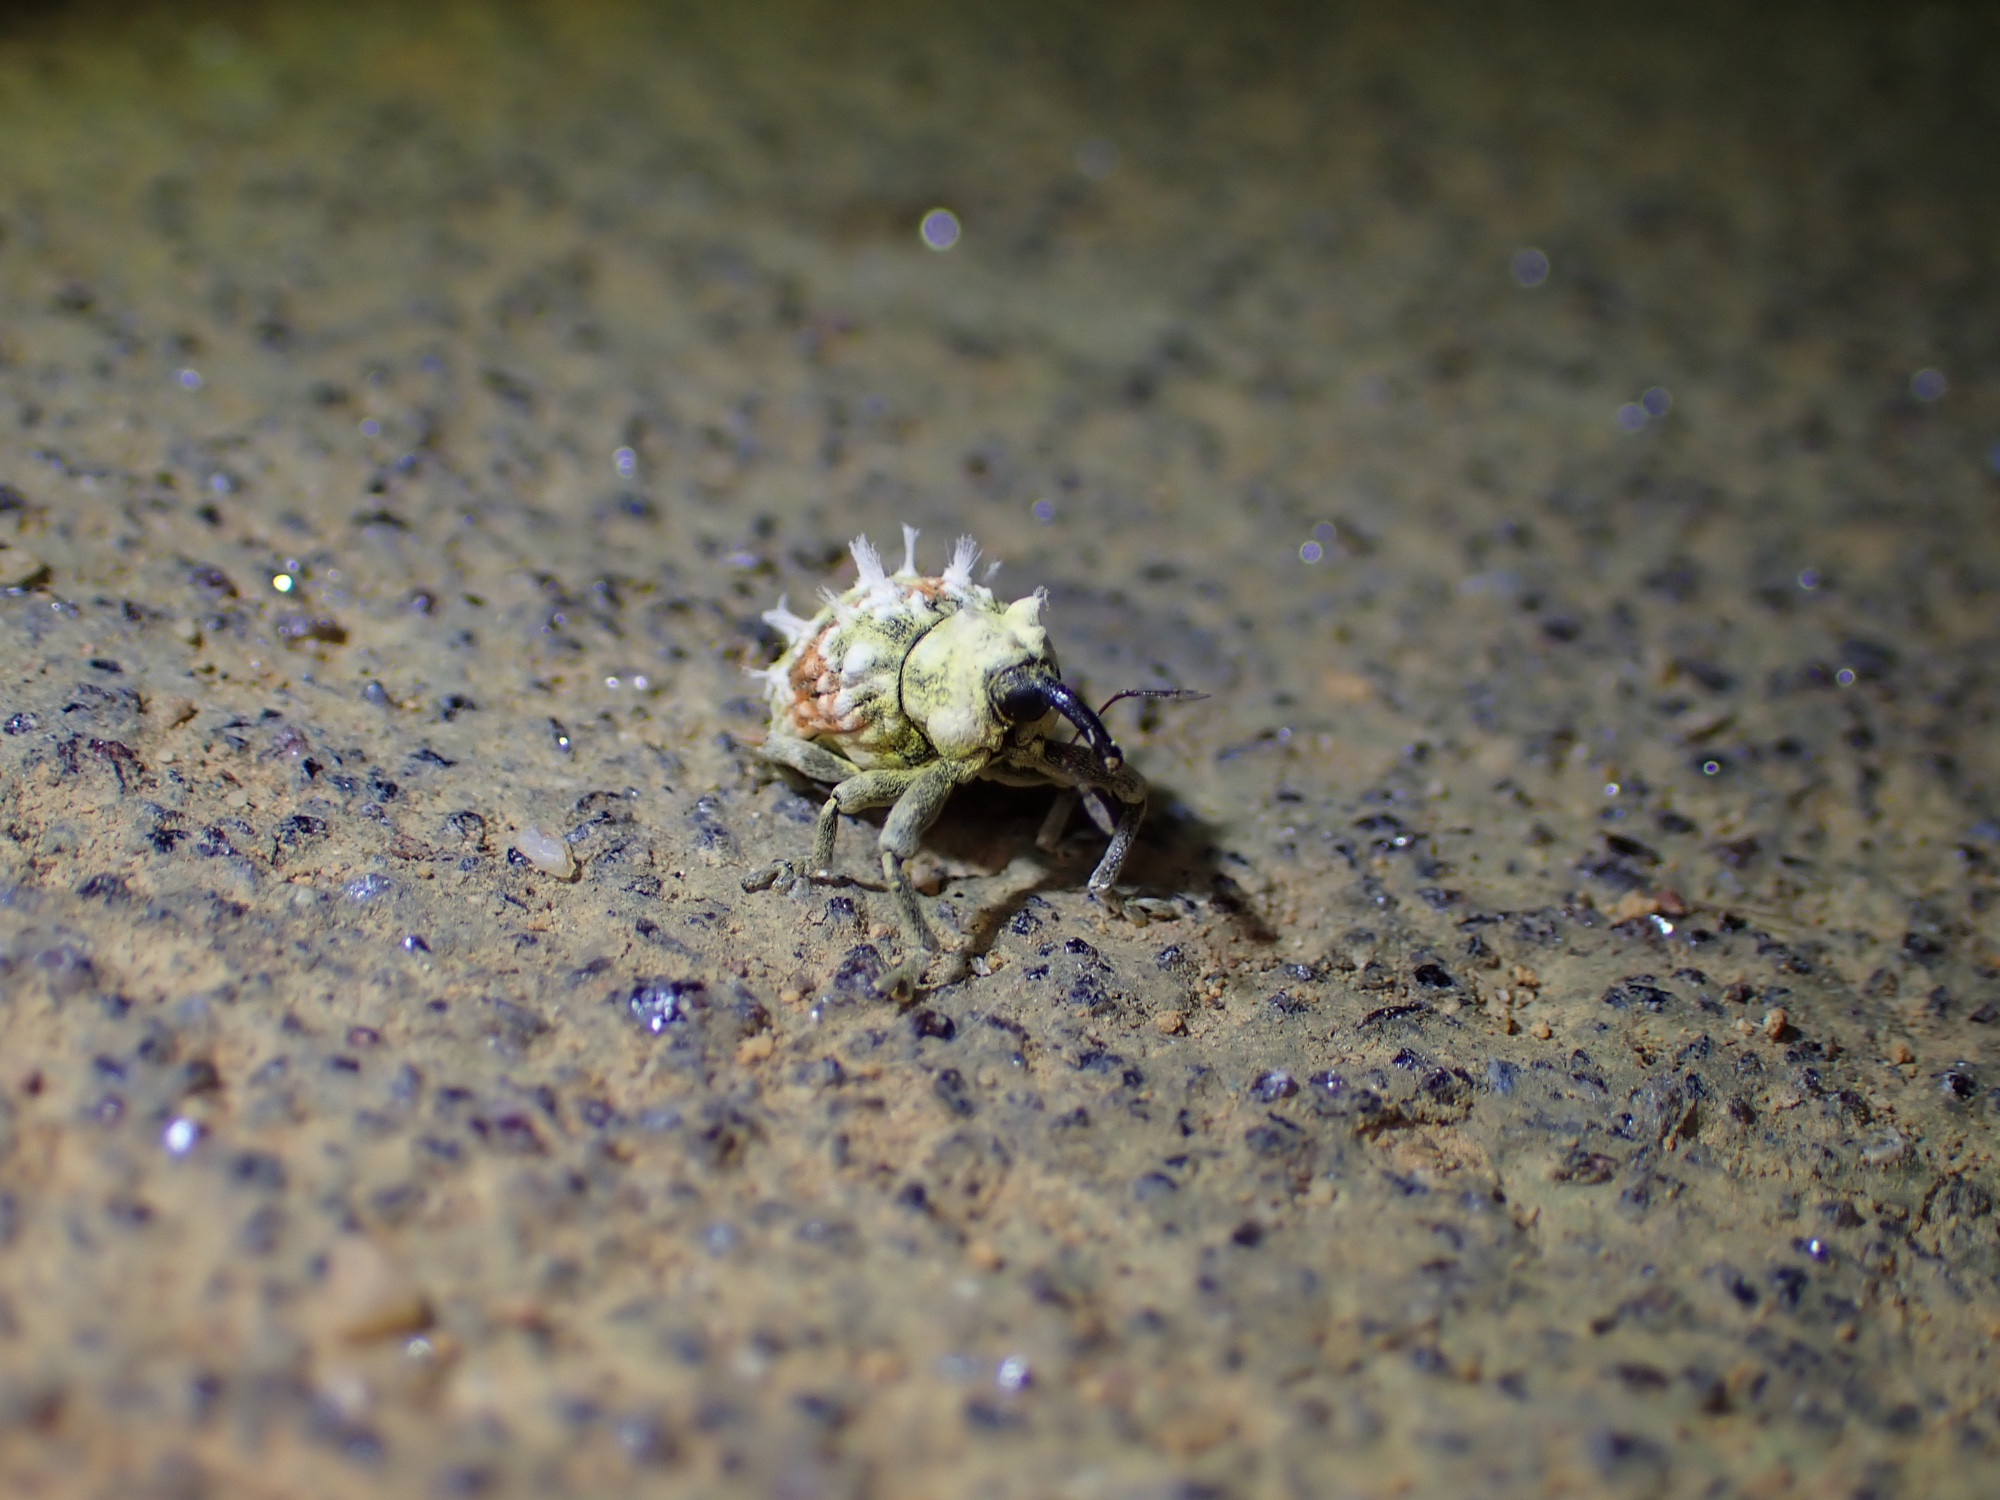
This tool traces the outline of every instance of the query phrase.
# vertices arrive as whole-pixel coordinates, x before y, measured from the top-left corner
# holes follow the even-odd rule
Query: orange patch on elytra
[[[793,733],[806,740],[824,734],[848,733],[855,725],[838,715],[837,702],[840,690],[839,674],[828,665],[820,649],[821,643],[831,634],[830,630],[818,639],[803,645],[788,674],[793,697],[786,708],[786,719]]]

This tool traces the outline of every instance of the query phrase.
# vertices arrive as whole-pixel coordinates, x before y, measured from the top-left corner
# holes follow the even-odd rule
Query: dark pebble
[[[1026,1426],[1025,1416],[1015,1408],[1004,1406],[989,1399],[976,1397],[967,1399],[964,1408],[964,1416],[968,1425],[987,1431],[996,1432],[1016,1431]]]
[[[946,1042],[954,1040],[957,1035],[957,1026],[953,1019],[934,1010],[923,1008],[912,1012],[909,1019],[914,1036],[919,1039],[935,1039]]]
[[[1251,1097],[1260,1103],[1270,1104],[1292,1096],[1298,1092],[1297,1082],[1289,1072],[1279,1069],[1262,1073],[1253,1081],[1250,1091]]]
[[[957,1068],[947,1068],[939,1071],[933,1082],[933,1092],[949,1113],[961,1117],[969,1117],[976,1113],[976,1105],[963,1074]]]
[[[701,1003],[705,988],[698,980],[642,980],[625,995],[625,1005],[631,1017],[650,1033],[658,1035],[670,1026],[683,1024],[692,1019]]]

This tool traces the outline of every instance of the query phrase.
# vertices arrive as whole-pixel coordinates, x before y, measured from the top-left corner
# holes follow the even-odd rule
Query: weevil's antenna
[[[1158,701],[1199,701],[1207,699],[1210,695],[1196,690],[1180,688],[1133,688],[1120,691],[1100,705],[1098,713],[1101,717],[1112,706],[1120,701],[1133,698]]]
[[[1099,717],[1106,713],[1110,707],[1127,698],[1168,701],[1199,701],[1207,699],[1210,695],[1192,689],[1176,688],[1134,688],[1120,691],[1104,702],[1097,711]],[[1071,723],[1076,723],[1073,717]]]
[[[1122,754],[1096,714],[1062,682],[1046,684],[1043,690],[1051,706],[1077,729],[1089,743],[1091,749],[1107,770],[1116,770],[1122,763]]]

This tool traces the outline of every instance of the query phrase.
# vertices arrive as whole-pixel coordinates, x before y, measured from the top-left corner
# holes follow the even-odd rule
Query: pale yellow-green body
[[[819,818],[808,878],[828,880],[839,814],[894,804],[880,839],[882,867],[913,947],[930,954],[938,945],[902,867],[957,786],[980,777],[1015,785],[1048,784],[1113,798],[1123,808],[1115,823],[1093,796],[1086,804],[1112,839],[1089,884],[1093,893],[1108,892],[1126,857],[1145,807],[1145,782],[1124,764],[1098,723],[1064,686],[1040,616],[1040,592],[1003,606],[969,575],[977,549],[963,540],[943,575],[922,578],[914,569],[914,531],[906,527],[906,565],[890,576],[864,538],[854,544],[858,581],[808,621],[779,606],[764,617],[790,640],[784,654],[764,673],[772,721],[762,753],[767,760],[833,787]],[[1091,726],[1091,748],[1051,740],[1064,716]],[[1042,833],[1045,845],[1059,836],[1073,793],[1067,791]]]

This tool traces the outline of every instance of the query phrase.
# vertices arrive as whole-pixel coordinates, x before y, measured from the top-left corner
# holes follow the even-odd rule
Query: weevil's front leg
[[[905,862],[915,854],[922,835],[938,817],[956,786],[978,774],[979,763],[936,761],[911,774],[905,790],[892,808],[879,840],[883,872],[897,907],[911,951],[904,963],[884,979],[883,989],[901,999],[913,992],[931,955],[941,947],[925,916],[905,870]]]
[[[766,761],[796,771],[814,781],[829,785],[836,785],[858,774],[859,768],[845,758],[817,743],[773,732],[757,752]]]
[[[1146,789],[1144,783],[1134,772],[1120,772],[1134,783],[1128,788],[1115,787],[1109,788],[1124,804],[1111,839],[1088,883],[1088,889],[1094,893],[1108,893],[1118,877],[1134,843],[1146,810]]]
[[[1049,771],[1049,779],[1091,791],[1108,793],[1123,805],[1109,843],[1088,883],[1088,890],[1106,900],[1130,852],[1146,810],[1147,789],[1144,780],[1126,764],[1107,771],[1092,753],[1080,746],[1044,743],[1041,751]]]
[[[822,880],[832,878],[832,857],[840,816],[898,803],[923,773],[901,767],[858,772],[835,786],[821,809],[816,825],[811,870],[812,878]]]
[[[914,945],[932,953],[940,947],[924,916],[904,869],[904,862],[914,855],[922,835],[941,813],[953,790],[968,776],[957,763],[936,760],[912,775],[888,817],[879,840],[884,874],[897,903],[907,933]]]

